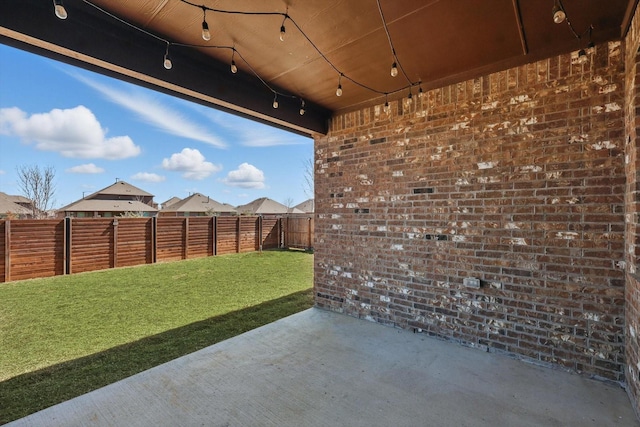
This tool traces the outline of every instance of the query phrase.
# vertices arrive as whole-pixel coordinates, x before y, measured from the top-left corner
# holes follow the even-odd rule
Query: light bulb
[[[566,18],[566,14],[564,10],[562,9],[558,3],[556,3],[552,10],[553,20],[556,24],[559,24],[563,22]]]
[[[579,64],[583,64],[587,62],[588,60],[588,58],[585,50],[584,49],[580,49],[578,53],[578,57],[577,62]]]
[[[408,99],[409,103],[412,103],[413,99],[412,99],[413,97],[412,92],[411,94],[411,90],[408,95]]]
[[[170,70],[172,67],[172,61],[171,61],[167,48],[167,51],[164,56],[164,62],[163,64],[165,69]]]
[[[301,116],[305,114],[306,110],[305,109],[305,103],[303,99],[301,102],[301,106],[299,112],[299,113]]]
[[[388,102],[389,101],[385,101],[384,107],[384,111],[387,113],[391,112],[390,111],[390,106]]]
[[[394,62],[392,65],[390,74],[391,74],[392,77],[396,77],[398,75],[398,71],[397,64]]]
[[[280,41],[284,41],[285,39],[286,34],[286,30],[284,25],[282,25],[280,29],[280,35],[279,37]]]
[[[63,20],[67,19],[68,15],[66,10],[62,3],[62,0],[54,0],[54,10],[55,14],[59,19]]]
[[[277,94],[275,95],[274,96],[273,104],[272,105],[274,109],[277,109],[279,106],[279,104],[277,100]]]
[[[588,43],[586,51],[588,54],[592,54],[595,53],[595,44],[593,42],[589,42],[589,45]]]
[[[203,40],[208,41],[211,39],[211,35],[209,30],[208,23],[205,21],[203,21],[202,24],[202,36]]]
[[[338,96],[338,97],[342,96],[343,92],[341,84],[339,84],[336,91],[336,96]]]
[[[238,72],[238,69],[234,60],[232,60],[231,63],[231,72],[234,74]]]

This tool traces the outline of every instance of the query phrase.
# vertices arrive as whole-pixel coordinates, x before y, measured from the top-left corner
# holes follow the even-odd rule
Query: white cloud
[[[205,111],[200,110],[211,120],[218,125],[232,131],[239,140],[242,145],[250,147],[265,147],[285,145],[292,145],[313,144],[312,139],[246,119],[229,114],[209,109]]]
[[[37,150],[59,152],[63,157],[78,158],[99,158],[113,160],[137,156],[141,151],[140,147],[135,145],[129,136],[106,137],[107,131],[103,129],[94,114],[87,108],[81,105],[71,109],[54,109],[47,113],[40,113],[29,116],[17,107],[0,109],[0,134],[17,136],[27,143],[34,142]]]
[[[155,183],[162,182],[166,180],[166,177],[153,173],[141,172],[139,172],[135,174],[130,178],[133,180],[151,183]]]
[[[197,149],[185,148],[181,152],[172,154],[170,158],[163,159],[162,166],[165,170],[183,172],[183,177],[187,179],[201,180],[222,169],[221,165],[214,165],[213,163],[206,161],[204,156]]]
[[[4,170],[0,170],[0,175],[4,175],[6,172]]]
[[[265,188],[264,179],[264,172],[254,166],[245,162],[238,166],[238,170],[230,171],[227,176],[223,181],[225,184],[236,187],[259,189]]]
[[[99,92],[109,100],[135,113],[146,122],[165,132],[173,135],[203,142],[221,148],[225,148],[226,144],[219,138],[211,133],[204,127],[190,120],[179,112],[161,104],[157,99],[138,92],[130,92],[120,91],[112,87],[104,85],[86,77],[75,74],[71,74],[74,78]]]
[[[76,166],[66,169],[66,172],[72,173],[85,174],[96,174],[103,173],[105,170],[102,168],[97,166],[93,163],[87,163],[89,164],[84,164]]]

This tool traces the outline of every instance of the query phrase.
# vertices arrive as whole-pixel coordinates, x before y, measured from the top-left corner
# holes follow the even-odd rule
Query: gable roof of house
[[[102,200],[82,199],[57,210],[64,212],[145,212],[156,212],[159,211],[155,208],[139,201],[131,200]]]
[[[0,192],[0,196],[1,196],[9,200],[14,203],[20,203],[31,204],[32,202],[33,201],[21,195],[10,195],[6,193],[2,192]]]
[[[118,181],[113,184],[98,191],[90,195],[85,197],[85,199],[91,199],[98,195],[125,195],[129,196],[150,197],[155,196],[147,192],[124,181]]]
[[[239,206],[236,209],[238,213],[245,214],[276,214],[299,213],[303,213],[305,212],[295,208],[288,208],[287,206],[268,198],[264,197],[255,200],[247,204]]]
[[[166,208],[163,208],[162,211],[175,212],[209,212],[213,213],[218,212],[237,212],[233,206],[220,203],[210,198],[199,193],[195,193],[188,197],[170,205]]]
[[[162,203],[161,204],[161,205],[163,209],[168,207],[182,200],[182,199],[179,198],[175,196]]]
[[[32,211],[18,204],[13,201],[11,196],[9,196],[4,193],[0,193],[0,213],[11,213],[19,215],[27,215],[32,214]]]
[[[300,210],[306,213],[313,213],[314,211],[315,205],[314,200],[315,199],[311,198],[293,207]]]
[[[58,209],[58,211],[118,211],[118,209],[105,209],[102,204],[89,205],[82,202],[93,201],[100,201],[98,200],[92,200],[99,195],[117,196],[124,195],[134,197],[149,197],[153,198],[153,195],[130,184],[124,181],[118,181],[111,185]],[[140,202],[138,202],[150,209],[136,209],[139,211],[155,212],[158,210]],[[103,201],[117,203],[124,203],[128,200],[119,200],[114,197],[113,200],[101,200]],[[127,209],[124,211],[129,211],[132,209]]]

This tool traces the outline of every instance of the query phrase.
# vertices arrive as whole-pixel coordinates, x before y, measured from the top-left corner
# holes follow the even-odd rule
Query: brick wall
[[[625,210],[626,218],[626,230],[625,234],[626,250],[625,254],[626,268],[626,283],[625,308],[626,326],[625,331],[626,353],[626,380],[630,396],[635,405],[637,413],[640,414],[640,337],[640,275],[638,259],[640,255],[640,229],[637,225],[640,218],[640,190],[638,181],[640,168],[640,158],[638,154],[638,127],[640,123],[638,115],[640,104],[640,72],[638,50],[640,46],[640,17],[637,12],[626,40],[626,66],[625,95],[626,155],[625,160],[627,181]]]
[[[317,306],[458,341],[490,351],[501,351],[613,380],[624,379],[625,190],[624,47],[621,43],[598,44],[587,65],[576,64],[576,55],[564,55],[427,92],[410,104],[406,99],[391,101],[391,111],[385,112],[381,105],[335,116],[328,135],[316,138],[315,175],[316,196],[315,301]],[[480,289],[465,286],[463,278],[480,278]]]

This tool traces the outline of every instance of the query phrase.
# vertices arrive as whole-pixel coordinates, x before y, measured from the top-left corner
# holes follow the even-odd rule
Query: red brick
[[[638,344],[625,339],[624,313],[635,316],[634,327],[640,337],[640,288],[630,272],[636,266],[635,247],[630,253],[625,243],[640,237],[634,224],[625,223],[625,214],[638,214],[639,198],[627,197],[629,176],[638,181],[635,107],[604,112],[607,103],[622,105],[640,98],[623,61],[635,62],[636,55],[616,54],[613,44],[598,46],[597,60],[587,67],[572,65],[568,54],[426,92],[420,102],[428,107],[405,109],[394,100],[392,115],[374,113],[379,106],[333,117],[328,136],[316,136],[316,176],[316,305],[398,327],[420,328],[431,335],[464,341],[474,347],[490,348],[616,380],[624,379],[625,366],[638,363]],[[482,280],[481,289],[465,289],[462,279],[474,276]],[[640,44],[640,23],[635,18],[632,33],[635,50]],[[350,278],[331,273],[335,265],[352,274]],[[596,77],[613,89],[611,93],[602,93]],[[354,214],[350,205],[369,210],[366,215]],[[637,371],[631,393],[640,390]],[[415,193],[419,188],[431,188],[433,192]]]

